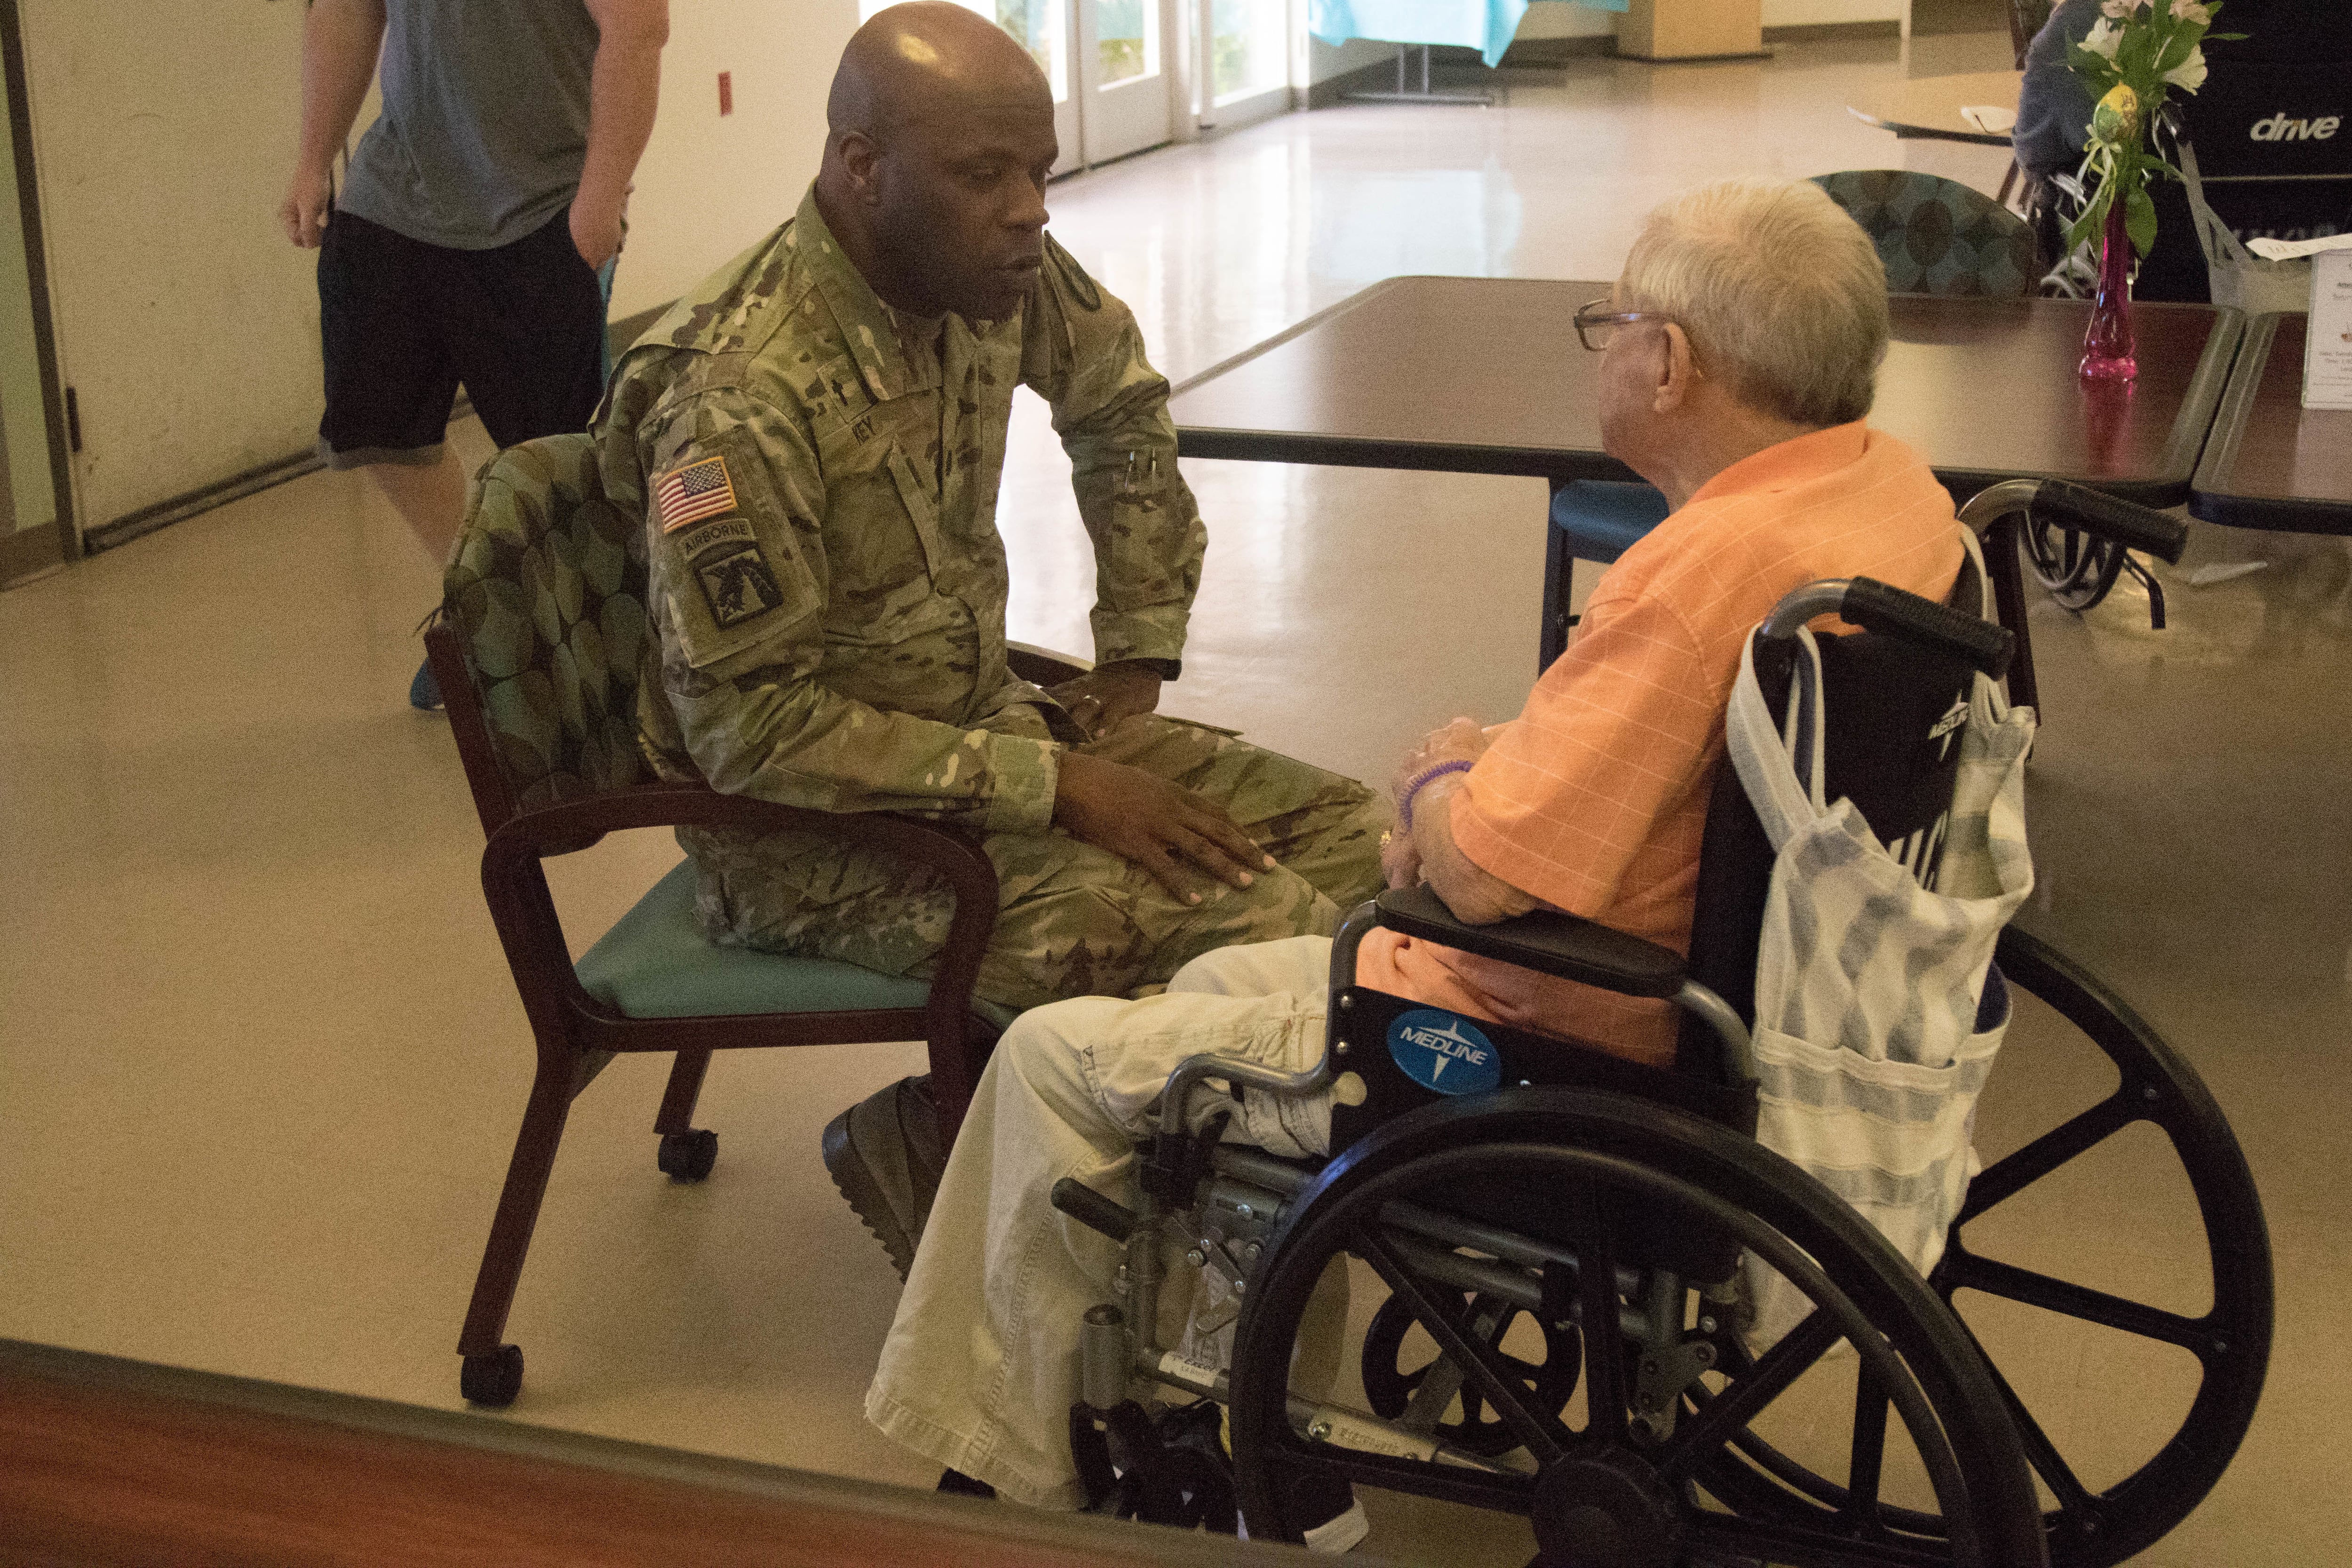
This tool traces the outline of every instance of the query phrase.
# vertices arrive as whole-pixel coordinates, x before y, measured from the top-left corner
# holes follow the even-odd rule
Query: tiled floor
[[[323,473],[186,522],[0,599],[0,1335],[439,1405],[457,1404],[455,1334],[530,1073],[529,1037],[478,890],[478,833],[444,724],[402,704],[434,575],[359,480]],[[2192,560],[2261,554],[2265,572],[2202,590],[2172,571],[2173,629],[2155,635],[2126,595],[2081,621],[2040,603],[2033,621],[2049,715],[2031,802],[2042,886],[2029,917],[2137,1005],[2201,1068],[2237,1126],[2263,1188],[2279,1262],[2280,1336],[2270,1396],[2238,1464],[2203,1510],[2144,1560],[2173,1565],[2335,1562],[2352,1520],[2343,1486],[2345,1361],[2327,1328],[2351,1288],[2343,1188],[2352,935],[2352,563],[2343,544],[2199,531]],[[1057,234],[1140,314],[1162,366],[1181,378],[1381,277],[1410,271],[1606,277],[1647,205],[1673,188],[1728,173],[1808,174],[1895,162],[1893,143],[1843,113],[1845,96],[1906,69],[1886,45],[1789,47],[1773,63],[1657,68],[1595,60],[1516,87],[1507,109],[1343,108],[1100,170],[1056,188]],[[816,1131],[835,1110],[916,1064],[915,1047],[836,1047],[721,1060],[702,1100],[723,1155],[706,1186],[673,1187],[652,1169],[656,1064],[619,1062],[576,1107],[511,1326],[530,1362],[516,1419],[920,1485],[932,1472],[865,1427],[856,1412],[896,1293],[888,1267],[823,1177]],[[1456,711],[1507,717],[1533,675],[1542,489],[1537,481],[1192,463],[1214,542],[1176,707],[1349,772],[1377,773],[1403,741]],[[2032,1215],[2020,1245],[2082,1257],[2159,1300],[2200,1292],[2166,1262],[2185,1217],[2155,1148],[2121,1146],[2061,1211]],[[1081,648],[1090,573],[1049,431],[1024,416],[1003,512],[1018,574],[1013,635]],[[2125,1463],[2181,1386],[2026,1324],[2003,1336],[2010,1366],[2108,1467]],[[1989,1150],[2050,1119],[2079,1075],[2055,1032],[2027,1019],[1983,1110]],[[676,858],[668,842],[642,834],[560,863],[559,899],[585,940]],[[1388,1513],[1378,1544],[1409,1560],[1524,1561],[1523,1545]],[[1944,37],[1915,45],[1913,72],[1998,66],[2006,39]]]

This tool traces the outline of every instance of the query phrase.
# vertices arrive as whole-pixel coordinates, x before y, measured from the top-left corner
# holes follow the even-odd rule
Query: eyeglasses
[[[1575,312],[1572,321],[1582,346],[1588,351],[1601,352],[1606,349],[1612,336],[1619,327],[1646,321],[1661,321],[1668,319],[1658,312],[1617,310],[1612,299],[1603,298],[1588,302]]]

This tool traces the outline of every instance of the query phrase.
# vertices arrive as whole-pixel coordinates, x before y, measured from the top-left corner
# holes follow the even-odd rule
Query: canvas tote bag
[[[2036,724],[2032,709],[2010,707],[1991,679],[1978,675],[1956,738],[1961,755],[1945,842],[1927,886],[1881,844],[1851,800],[1825,801],[1820,645],[1801,631],[1786,726],[1774,723],[1755,674],[1751,637],[1727,716],[1728,752],[1776,854],[1759,952],[1754,1040],[1759,1072],[1759,1141],[1813,1176],[1866,1216],[1923,1275],[1934,1268],[1978,1165],[1970,1143],[1974,1108],[2009,1022],[2008,993],[1991,962],[1999,933],[2033,886],[2022,815],[2023,763]],[[1759,1348],[1778,1340],[1810,1310],[1802,1295],[1751,1258],[1748,1275]]]
[[[2240,310],[2250,315],[2308,310],[2310,303],[2313,268],[2309,259],[2272,260],[2255,257],[2207,202],[2194,147],[2184,142],[2180,148],[2179,167],[2197,236],[2209,266],[2210,299],[2215,306]]]

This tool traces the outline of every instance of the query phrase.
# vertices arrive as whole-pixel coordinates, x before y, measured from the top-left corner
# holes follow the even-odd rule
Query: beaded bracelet
[[[1412,826],[1412,805],[1415,797],[1423,787],[1444,775],[1470,771],[1474,764],[1470,761],[1458,759],[1433,765],[1414,776],[1401,793],[1398,805],[1399,826],[1409,834]]]

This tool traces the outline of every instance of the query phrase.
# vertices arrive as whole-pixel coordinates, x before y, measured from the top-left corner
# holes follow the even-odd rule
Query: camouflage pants
[[[980,842],[1000,878],[1000,914],[976,986],[984,999],[1021,1009],[1074,994],[1124,995],[1163,982],[1191,958],[1226,946],[1333,931],[1341,912],[1381,887],[1377,845],[1385,815],[1365,786],[1202,726],[1147,714],[1075,749],[1146,770],[1215,800],[1278,865],[1239,890],[1199,875],[1200,904],[1187,904],[1136,864],[1060,832],[986,835]],[[897,857],[794,832],[760,836],[682,829],[677,837],[700,868],[698,910],[706,934],[718,943],[838,959],[894,974],[924,974],[948,932],[953,898],[935,874]]]

